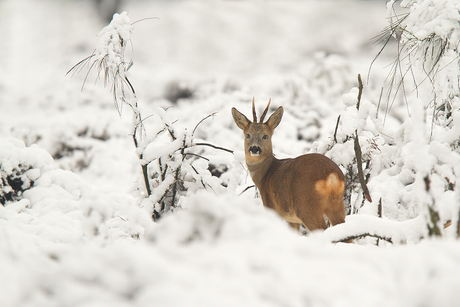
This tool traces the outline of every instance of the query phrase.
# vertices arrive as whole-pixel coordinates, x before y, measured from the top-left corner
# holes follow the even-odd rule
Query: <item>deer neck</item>
[[[249,160],[250,159],[246,159],[246,163],[252,179],[255,184],[258,188],[260,188],[263,180],[267,174],[271,166],[278,161],[273,155],[274,154],[271,154],[262,160],[254,162]]]

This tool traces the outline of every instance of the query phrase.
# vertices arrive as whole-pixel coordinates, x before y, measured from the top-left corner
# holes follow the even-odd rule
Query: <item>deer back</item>
[[[260,180],[253,180],[259,189],[264,205],[275,210],[284,218],[289,222],[303,223],[297,215],[306,216],[311,216],[317,213],[335,209],[330,207],[332,200],[336,199],[342,201],[344,186],[344,176],[340,169],[333,161],[321,154],[307,154],[291,159],[273,160],[266,173],[262,175]],[[323,212],[318,214],[322,216]]]

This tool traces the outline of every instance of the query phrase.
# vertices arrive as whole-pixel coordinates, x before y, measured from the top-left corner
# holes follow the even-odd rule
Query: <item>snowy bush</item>
[[[418,1],[402,1],[401,6],[411,11],[401,17],[394,16],[390,34],[399,33],[399,55],[396,64],[404,68],[400,69],[403,84],[406,73],[410,71],[417,87],[428,79],[431,86],[432,96],[428,102],[423,95],[412,102],[413,116],[405,124],[399,134],[401,153],[412,152],[412,156],[400,164],[408,168],[405,172],[409,182],[414,181],[413,197],[406,201],[419,203],[415,207],[422,211],[428,208],[427,217],[430,232],[441,233],[436,228],[443,229],[440,219],[444,222],[451,219],[455,225],[458,220],[458,208],[459,202],[458,189],[456,189],[457,179],[460,173],[458,142],[460,138],[458,131],[459,93],[459,85],[460,71],[459,67],[460,1],[445,1],[422,0]]]
[[[182,129],[176,126],[176,121],[171,120],[164,109],[157,108],[158,126],[159,131],[152,133],[152,137],[147,139],[142,146],[147,146],[138,148],[138,153],[142,152],[142,165],[148,166],[149,176],[149,181],[151,188],[151,194],[142,196],[143,186],[139,185],[136,189],[141,200],[141,205],[149,210],[155,220],[159,219],[163,214],[172,211],[180,205],[181,197],[193,194],[200,189],[208,189],[216,193],[221,189],[221,181],[216,177],[212,176],[208,169],[207,158],[201,156],[193,152],[193,147],[198,146],[194,142],[194,133],[199,125],[199,123],[191,133],[186,129]]]
[[[376,117],[377,109],[373,104],[366,100],[361,99],[362,93],[362,81],[359,75],[359,88],[354,88],[347,94],[343,95],[342,99],[344,106],[344,110],[338,117],[334,134],[327,142],[317,142],[312,146],[314,151],[326,154],[339,165],[341,165],[344,171],[346,183],[344,197],[347,215],[357,213],[362,206],[366,198],[371,202],[371,198],[367,187],[367,183],[371,175],[371,171],[374,167],[373,162],[374,157],[380,153],[380,148],[384,143],[379,134],[381,126],[381,121]]]
[[[345,107],[337,122],[336,132],[329,142],[316,145],[316,150],[328,154],[346,170],[346,203],[351,203],[351,213],[359,212],[401,221],[417,218],[425,222],[425,227],[418,227],[417,236],[421,238],[433,235],[444,235],[444,225],[455,225],[446,235],[457,236],[459,215],[460,196],[456,186],[460,172],[458,113],[460,105],[457,107],[459,75],[458,64],[459,59],[457,33],[459,29],[460,6],[455,7],[451,1],[402,1],[403,6],[410,5],[410,12],[403,17],[395,16],[386,34],[399,35],[399,53],[387,86],[388,98],[401,90],[406,96],[404,78],[408,72],[418,69],[430,80],[434,96],[431,102],[407,94],[409,115],[401,127],[392,131],[385,127],[386,114],[379,117],[379,104],[360,100],[361,94],[358,89],[353,89],[350,93],[343,96]],[[359,197],[361,190],[365,196],[367,187],[374,202],[369,198]],[[398,83],[394,83],[400,72],[402,80]],[[406,64],[406,70],[399,70]],[[413,72],[414,77],[419,75]]]
[[[0,218],[12,219],[13,224],[16,219],[35,220],[35,225],[45,225],[56,217],[62,220],[46,235],[56,235],[57,240],[75,240],[80,236],[100,236],[105,238],[124,237],[139,238],[144,232],[144,227],[148,227],[149,223],[145,224],[147,213],[128,198],[101,194],[93,187],[73,172],[57,169],[50,154],[36,145],[27,148],[21,140],[10,138],[0,138],[0,158],[1,164],[0,201],[9,211],[0,211]],[[15,216],[8,213],[10,211],[22,214]]]
[[[193,133],[201,122],[199,122],[192,133],[188,133],[186,128],[178,128],[174,126],[175,121],[169,119],[164,109],[158,108],[156,113],[150,115],[146,118],[142,117],[134,87],[128,79],[128,71],[133,64],[133,60],[125,61],[125,50],[133,31],[133,26],[126,12],[119,14],[114,14],[112,21],[98,35],[99,39],[94,53],[78,63],[67,72],[82,70],[88,64],[87,76],[95,66],[98,80],[101,73],[104,79],[104,85],[110,84],[115,106],[121,116],[124,103],[133,111],[132,130],[132,136],[142,171],[142,178],[138,181],[144,183],[135,188],[142,207],[147,208],[151,213],[154,220],[158,220],[163,214],[171,211],[179,205],[180,197],[186,195],[186,190],[192,193],[197,190],[197,186],[207,189],[216,190],[220,184],[218,180],[210,175],[207,165],[196,163],[192,165],[193,161],[190,157],[205,158],[186,150],[193,146]],[[153,117],[159,120],[159,125],[155,126],[156,131],[147,133],[144,120]],[[170,140],[165,142],[165,137]]]
[[[460,55],[459,43],[460,31],[460,2],[456,0],[406,0],[399,3],[402,7],[410,12],[399,15],[394,8],[395,1],[389,1],[388,6],[390,13],[391,24],[378,39],[385,43],[383,49],[394,36],[398,42],[398,55],[393,64],[387,84],[387,100],[394,100],[400,90],[405,97],[412,89],[420,93],[420,97],[429,97],[419,101],[431,110],[427,115],[433,123],[445,127],[452,127],[453,122],[452,113],[460,107],[459,88],[459,81],[460,71],[459,67]],[[432,88],[431,93],[424,91],[424,87]],[[407,78],[413,79],[405,83]]]
[[[22,141],[15,139],[8,139],[0,138],[0,173],[1,177],[0,186],[0,203],[3,205],[22,199],[23,193],[33,187],[36,180],[40,177],[42,173],[52,168],[53,161],[50,155],[45,151],[37,146],[26,147]]]
[[[327,154],[345,170],[346,180],[345,202],[348,214],[368,214],[396,221],[404,221],[413,219],[411,240],[407,238],[407,229],[394,225],[383,230],[374,230],[366,220],[356,219],[364,228],[355,226],[349,222],[337,228],[348,229],[349,237],[374,236],[396,243],[399,239],[403,242],[416,241],[431,235],[440,235],[457,236],[460,199],[456,184],[460,168],[460,157],[458,148],[451,146],[453,140],[459,136],[452,132],[458,130],[432,125],[426,121],[426,113],[420,102],[415,104],[410,118],[406,120],[400,128],[392,132],[385,128],[384,121],[379,117],[377,106],[364,99],[360,99],[362,91],[355,87],[347,94],[343,96],[344,110],[339,116],[335,133],[328,142],[314,143],[313,150]],[[451,223],[455,226],[446,234],[443,230],[444,226]],[[454,124],[458,120],[456,111],[454,118]],[[387,231],[391,227],[395,231]],[[434,130],[430,136],[430,129]]]
[[[460,2],[448,0],[438,1],[431,0],[417,1],[411,1],[405,0],[400,5],[410,8],[410,12],[403,24],[404,29],[401,33],[401,53],[410,54],[409,60],[415,69],[423,71],[427,79],[432,83],[434,96],[432,102],[433,120],[442,126],[452,126],[452,112],[460,108],[459,88],[460,64]]]

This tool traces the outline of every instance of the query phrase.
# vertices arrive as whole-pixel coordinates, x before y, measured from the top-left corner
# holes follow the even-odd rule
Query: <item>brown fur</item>
[[[245,137],[245,151],[246,163],[252,179],[260,192],[264,206],[273,209],[294,228],[298,229],[298,225],[302,224],[310,230],[325,229],[328,228],[324,218],[325,214],[332,225],[343,223],[345,219],[345,213],[343,201],[344,181],[344,176],[341,170],[333,161],[321,154],[307,154],[291,159],[277,159],[273,156],[271,138],[275,129],[281,120],[284,109],[280,106],[265,123],[251,122],[242,114],[233,107],[232,114],[236,124],[243,130]],[[260,154],[251,154],[250,148],[260,148]],[[255,120],[255,111],[253,105],[253,112]]]

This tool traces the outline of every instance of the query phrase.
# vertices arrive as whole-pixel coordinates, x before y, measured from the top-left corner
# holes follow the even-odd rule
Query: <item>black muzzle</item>
[[[260,147],[258,146],[252,146],[249,148],[249,152],[252,156],[256,156],[260,155],[261,151],[262,151]]]

